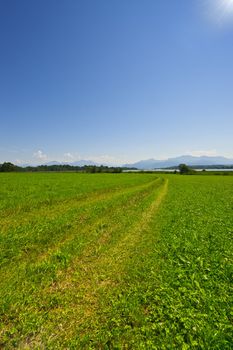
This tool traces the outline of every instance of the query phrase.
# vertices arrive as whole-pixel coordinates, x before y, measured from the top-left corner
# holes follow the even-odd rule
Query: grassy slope
[[[1,222],[2,266],[0,274],[2,326],[2,344],[6,348],[32,348],[133,349],[201,348],[230,349],[232,338],[231,314],[232,236],[233,220],[232,216],[233,180],[226,177],[202,177],[166,176],[167,180],[156,179],[154,175],[127,174],[119,175],[36,174],[30,178],[20,177],[4,178],[6,186],[1,193],[7,192],[7,183],[11,183],[12,195],[3,201]],[[13,188],[21,182],[23,192],[15,200]],[[23,200],[28,189],[29,199]],[[33,195],[34,186],[40,186]]]

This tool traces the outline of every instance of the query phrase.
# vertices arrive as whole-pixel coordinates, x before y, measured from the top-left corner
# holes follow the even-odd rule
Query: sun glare
[[[232,12],[233,10],[233,0],[219,0],[220,5],[222,6],[225,11],[229,11]]]
[[[201,0],[201,3],[204,4],[204,11],[209,18],[210,19],[215,23],[217,23],[220,25],[226,24],[232,22],[233,16],[233,0],[204,0],[206,1]]]
[[[216,14],[220,19],[226,19],[232,16],[233,14],[233,0],[217,0],[216,9],[215,8]]]

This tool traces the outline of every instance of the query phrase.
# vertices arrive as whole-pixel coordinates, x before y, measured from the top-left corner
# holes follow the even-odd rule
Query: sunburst
[[[233,0],[200,0],[200,4],[201,2],[204,6],[205,5],[203,9],[207,16],[215,22],[217,22],[220,24],[226,23],[233,19]]]
[[[233,13],[233,0],[218,0],[217,4],[217,8],[225,15],[228,15]]]
[[[215,1],[214,10],[214,15],[220,22],[231,19],[233,16],[233,0],[215,0]],[[211,1],[212,4],[214,1],[212,0]]]

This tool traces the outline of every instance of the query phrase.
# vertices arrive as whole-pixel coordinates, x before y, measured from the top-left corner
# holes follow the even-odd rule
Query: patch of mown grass
[[[147,183],[143,180],[139,186],[137,181],[135,186],[123,187],[118,191],[106,196],[99,197],[95,200],[74,203],[69,207],[70,201],[65,203],[63,210],[59,211],[57,216],[45,220],[46,225],[42,224],[40,218],[32,226],[28,223],[14,227],[13,235],[8,240],[8,232],[3,232],[2,239],[3,256],[5,263],[2,268],[1,275],[1,305],[2,315],[4,319],[3,330],[4,343],[12,346],[19,343],[21,339],[30,338],[42,328],[48,317],[52,323],[50,329],[56,327],[56,321],[59,317],[56,310],[50,318],[51,309],[62,308],[60,314],[65,319],[65,314],[69,313],[73,306],[70,299],[70,293],[60,299],[54,288],[51,294],[48,289],[45,294],[43,290],[55,284],[61,274],[66,280],[69,275],[71,262],[85,250],[89,251],[93,245],[92,253],[93,257],[111,240],[115,241],[119,235],[123,233],[122,226],[135,221],[135,214],[140,212],[150,196],[150,191],[160,185],[160,180],[149,177]],[[11,234],[11,224],[8,229]],[[68,280],[67,285],[71,286]],[[115,181],[113,176],[111,181]]]
[[[155,179],[155,175],[151,174],[144,174],[142,177],[137,174],[93,174],[71,173],[0,173],[0,203],[1,217],[9,217],[21,212],[29,212],[42,206],[49,207],[59,202],[72,199],[79,200],[85,199],[94,194],[101,193],[104,191],[115,191],[132,187],[139,185],[145,184]]]
[[[54,205],[49,208],[43,208],[43,210],[33,210],[30,216],[26,213],[22,213],[16,222],[9,220],[2,220],[3,224],[1,228],[1,233],[0,240],[2,249],[0,255],[1,265],[5,265],[9,266],[9,263],[13,263],[19,260],[33,259],[33,257],[46,251],[52,246],[57,245],[61,239],[66,241],[70,236],[70,232],[75,228],[81,230],[86,228],[92,223],[107,213],[114,207],[119,208],[125,201],[129,200],[144,190],[150,191],[150,186],[154,186],[154,181],[159,181],[159,179],[155,179],[153,182],[129,188],[130,189],[122,189],[116,192],[103,193],[96,196],[92,196],[88,199],[76,201],[62,201],[59,205]],[[77,231],[73,234],[77,235]]]

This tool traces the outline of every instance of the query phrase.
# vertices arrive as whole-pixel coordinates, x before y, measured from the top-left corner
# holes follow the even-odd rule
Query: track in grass
[[[202,177],[167,176],[159,178],[152,174],[95,175],[75,174],[36,174],[31,177],[19,174],[19,178],[4,174],[1,191],[6,194],[9,184],[10,192],[1,205],[1,268],[0,272],[1,302],[1,343],[4,348],[85,349],[127,349],[208,348],[209,344],[215,349],[230,348],[232,336],[230,305],[232,245],[229,240],[232,233],[233,179],[224,177]],[[14,200],[13,189],[18,187],[17,178],[23,191]],[[27,183],[31,184],[28,191],[29,199],[25,198]],[[222,298],[217,295],[221,291]]]

